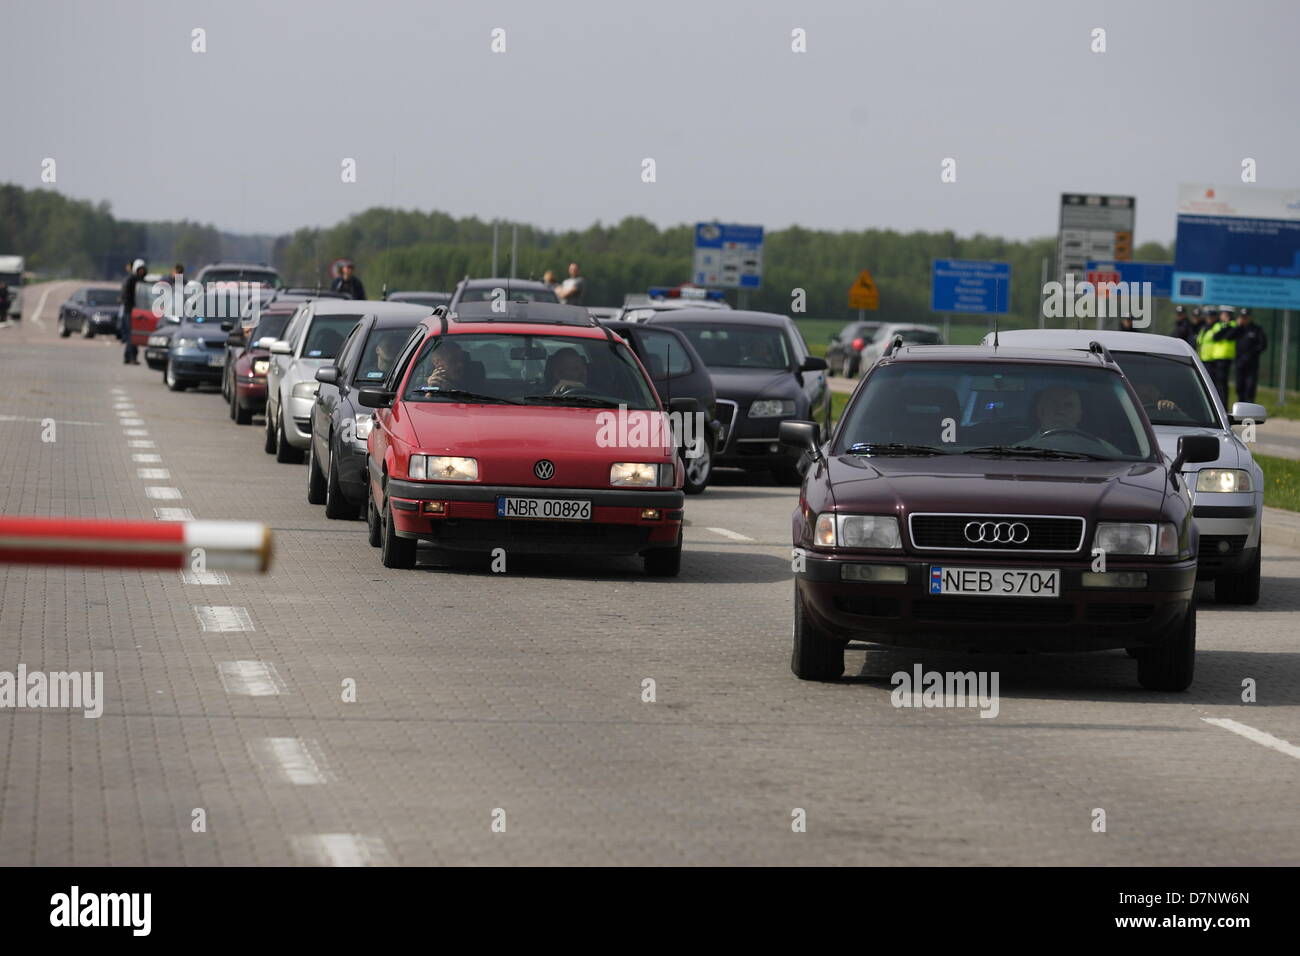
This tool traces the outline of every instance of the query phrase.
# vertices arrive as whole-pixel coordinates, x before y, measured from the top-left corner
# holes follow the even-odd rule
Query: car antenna
[[[999,334],[998,321],[996,315],[994,317],[994,329],[993,346],[996,350],[999,346]]]

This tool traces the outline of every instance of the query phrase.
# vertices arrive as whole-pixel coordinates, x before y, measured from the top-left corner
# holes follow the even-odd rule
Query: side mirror
[[[1258,424],[1267,420],[1267,412],[1265,407],[1256,403],[1234,402],[1230,414],[1231,424],[1236,425],[1243,424],[1248,418]]]
[[[228,345],[237,346],[243,344],[243,338],[241,333],[232,333],[227,336],[226,341]]]
[[[289,343],[283,340],[275,340],[270,345],[269,350],[272,354],[281,355],[292,355],[292,349]]]
[[[252,343],[252,348],[259,349],[269,350],[270,346],[276,341],[272,336],[263,336]]]
[[[390,407],[395,397],[395,393],[386,389],[373,387],[364,387],[357,390],[357,400],[359,404],[366,407],[379,408]]]
[[[824,358],[812,356],[807,356],[799,367],[799,371],[824,371],[829,368],[828,364]]]
[[[338,385],[338,375],[339,371],[336,366],[326,366],[316,370],[315,375],[316,381],[326,384],[334,385]]]
[[[809,421],[782,421],[779,426],[778,436],[780,443],[792,448],[810,453],[814,458],[820,458],[820,429],[817,423]]]
[[[682,416],[694,414],[701,410],[698,400],[692,397],[678,397],[670,399],[665,406],[668,411],[677,413]]]
[[[1220,457],[1219,439],[1210,435],[1188,436],[1179,437],[1178,452],[1170,468],[1170,481],[1173,485],[1184,464],[1214,461]]]

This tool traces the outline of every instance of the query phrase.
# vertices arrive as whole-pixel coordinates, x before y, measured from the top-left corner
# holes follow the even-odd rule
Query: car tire
[[[802,485],[803,477],[798,468],[797,461],[793,460],[781,463],[772,467],[771,472],[774,479],[778,484],[797,487]]]
[[[325,487],[325,497],[324,501],[326,518],[338,520],[348,520],[357,518],[359,511],[357,507],[348,501],[342,490],[339,478],[337,464],[335,460],[332,443],[329,447],[330,453],[326,464]]]
[[[794,675],[802,680],[819,681],[833,680],[842,676],[844,669],[844,650],[847,642],[835,639],[814,623],[806,612],[796,584],[795,588],[792,636],[793,642],[791,669]]]
[[[367,533],[368,544],[372,547],[379,548],[382,543],[383,530],[379,515],[374,503],[372,494],[368,490],[366,509]]]
[[[309,443],[306,455],[308,477],[307,482],[307,500],[309,504],[320,505],[326,503],[326,482],[320,471],[315,455],[314,438]]]
[[[1146,690],[1179,692],[1184,691],[1191,685],[1194,675],[1196,632],[1196,611],[1193,605],[1174,633],[1159,645],[1141,648],[1137,656],[1138,678],[1139,684]]]
[[[1253,605],[1259,602],[1262,548],[1256,548],[1254,558],[1249,568],[1240,574],[1222,575],[1215,578],[1215,601],[1221,603],[1244,605]]]
[[[384,528],[381,547],[381,562],[385,568],[405,570],[413,569],[416,563],[417,543],[414,539],[402,538],[396,533],[391,504],[386,502],[384,513]]]
[[[659,548],[646,552],[643,557],[644,570],[647,575],[654,577],[677,577],[680,571],[683,540],[681,531],[675,546],[668,548]]]
[[[229,418],[233,421],[237,421],[238,415],[238,405],[236,396],[232,394],[227,396],[228,412]]]
[[[93,322],[88,318],[83,320],[83,324],[81,330],[82,337],[86,339],[93,339],[95,336],[95,331]]]
[[[253,414],[251,410],[243,408],[239,403],[237,392],[232,398],[232,416],[237,425],[243,426],[252,424]]]
[[[274,423],[275,419],[270,410],[269,402],[267,408],[265,415],[265,428],[264,451],[269,454],[274,454],[276,450],[276,444]]]
[[[685,479],[683,489],[686,494],[693,495],[702,493],[708,486],[713,467],[713,453],[712,444],[706,435],[699,439],[703,449],[703,453],[694,459],[681,455]]]
[[[71,329],[67,326],[65,318],[61,315],[58,321],[58,331],[61,338],[68,338],[71,334]]]
[[[169,390],[178,392],[186,390],[188,383],[182,378],[175,374],[170,359],[166,365],[163,372],[164,382]]]
[[[854,377],[856,371],[854,362],[851,356],[845,354],[841,364],[841,369],[843,377],[848,378]]]
[[[281,408],[275,417],[275,451],[276,461],[282,463],[302,463],[305,453],[289,444],[286,436],[283,420],[283,408]]]

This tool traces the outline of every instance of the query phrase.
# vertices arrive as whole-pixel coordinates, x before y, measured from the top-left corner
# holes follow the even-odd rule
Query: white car
[[[1236,402],[1230,413],[1224,408],[1201,360],[1187,343],[1174,337],[1136,332],[1032,329],[999,332],[999,346],[1062,348],[1087,351],[1093,341],[1109,350],[1139,396],[1162,449],[1171,460],[1176,456],[1178,439],[1185,435],[1213,435],[1220,441],[1219,459],[1187,466],[1181,472],[1193,494],[1193,514],[1200,533],[1198,579],[1214,581],[1216,601],[1239,604],[1256,604],[1260,588],[1260,540],[1263,512],[1263,473],[1247,446],[1230,426],[1265,422],[1266,409],[1258,404]],[[993,333],[984,338],[985,346],[993,343]]]

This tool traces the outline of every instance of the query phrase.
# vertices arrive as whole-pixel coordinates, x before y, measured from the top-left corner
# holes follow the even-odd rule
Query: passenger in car
[[[561,395],[587,386],[588,378],[587,364],[576,349],[566,347],[558,350],[548,358],[545,375],[545,382],[550,388],[550,394]]]

